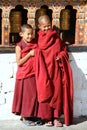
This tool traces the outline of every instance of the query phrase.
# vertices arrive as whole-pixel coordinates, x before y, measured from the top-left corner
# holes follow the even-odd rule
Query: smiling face
[[[45,32],[48,30],[52,29],[52,24],[51,26],[50,18],[46,15],[42,16],[41,16],[38,21],[39,23],[38,27],[39,25],[39,29],[40,29]]]
[[[31,28],[23,28],[21,32],[20,31],[20,35],[25,43],[30,43],[28,42],[32,41],[33,37],[33,29]]]
[[[51,25],[52,24],[48,21],[46,21],[42,22],[39,26],[39,27],[41,30],[46,32],[48,30],[52,28]]]

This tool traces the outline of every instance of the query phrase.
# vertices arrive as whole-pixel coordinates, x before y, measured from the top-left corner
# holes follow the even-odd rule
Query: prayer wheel
[[[10,21],[11,29],[11,33],[19,33],[20,31],[20,29],[22,21],[22,15],[20,11],[12,11],[10,15]]]
[[[39,9],[36,13],[36,14],[38,18],[43,15],[47,14],[47,10],[44,8]]]
[[[22,15],[20,11],[11,11],[10,16],[10,43],[13,44],[17,43],[20,39],[20,38],[19,34],[22,22]]]
[[[60,17],[60,29],[63,30],[69,30],[70,28],[70,10],[66,9],[62,9],[64,10],[61,10]]]

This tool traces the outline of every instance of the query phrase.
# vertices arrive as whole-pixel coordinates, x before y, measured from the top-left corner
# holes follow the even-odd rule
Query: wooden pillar
[[[52,17],[52,25],[55,30],[56,28],[56,30],[58,33],[59,35],[60,31],[60,11],[61,11],[59,6],[54,4],[54,7],[51,9],[53,10]]]
[[[5,45],[3,46],[8,45],[9,45],[9,34],[10,30],[9,26],[10,28],[9,21],[9,10],[8,10],[3,7],[4,8],[2,12],[2,46]]]
[[[85,28],[84,24],[85,26],[84,22],[85,22],[84,16],[84,12],[79,12],[78,17],[78,24],[77,22],[78,26],[75,28],[79,29],[77,31],[78,35],[77,33],[78,37],[77,36],[78,45],[82,46],[83,44],[84,46],[84,26]]]
[[[87,45],[87,3],[84,8],[85,10],[84,14],[85,12],[85,26],[84,29],[85,27],[84,34],[84,45]]]
[[[79,37],[78,38],[79,28],[78,30],[79,26],[79,21],[78,17],[78,13],[77,11],[76,17],[76,21],[75,34],[75,45],[78,45],[78,41]]]
[[[34,35],[35,33],[35,14],[36,10],[35,7],[29,7],[28,10],[28,17],[27,15],[28,19],[27,23],[32,25],[32,26],[34,29]]]

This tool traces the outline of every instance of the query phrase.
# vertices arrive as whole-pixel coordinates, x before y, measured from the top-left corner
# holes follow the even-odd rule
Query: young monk
[[[21,26],[20,37],[21,35],[21,40],[16,46],[16,60],[18,67],[16,75],[16,80],[14,94],[12,109],[12,112],[17,115],[20,115],[22,118],[23,123],[26,125],[35,125],[34,121],[28,120],[28,117],[36,117],[37,115],[37,95],[36,88],[35,71],[35,66],[34,62],[35,58],[34,56],[35,54],[34,50],[37,46],[33,38],[33,30],[32,26],[28,24],[25,24]]]
[[[60,117],[63,113],[64,115],[64,122],[67,126],[71,124],[73,119],[73,92],[72,73],[71,68],[69,62],[69,58],[67,50],[65,45],[60,39],[56,31],[52,29],[52,27],[50,19],[47,15],[43,15],[45,16],[40,16],[38,20],[39,24],[38,40],[38,47],[36,50],[36,80],[37,86],[38,98],[39,104],[38,115],[41,119],[45,121],[45,125],[47,126],[51,126],[53,125],[57,127],[62,127],[63,125],[64,124],[60,121]]]

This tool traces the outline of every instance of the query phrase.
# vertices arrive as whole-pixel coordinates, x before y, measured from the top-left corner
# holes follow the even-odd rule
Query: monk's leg
[[[53,110],[49,105],[48,103],[39,103],[38,113],[38,117],[42,119],[46,125],[51,126],[52,126],[52,120],[53,114]]]
[[[55,109],[54,110],[54,121],[53,122],[54,126],[58,127],[62,127],[63,125],[61,121],[60,120],[61,112],[62,114],[61,110]]]

